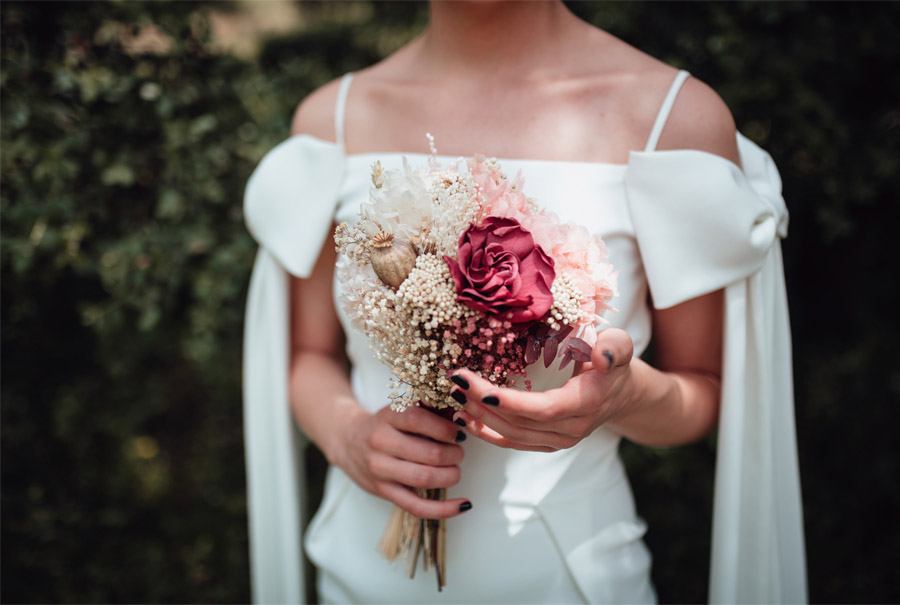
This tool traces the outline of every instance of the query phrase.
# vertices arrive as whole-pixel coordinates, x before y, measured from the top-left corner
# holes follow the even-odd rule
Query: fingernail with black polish
[[[460,512],[465,512],[472,509],[472,503],[469,501],[464,501],[464,502],[460,504],[459,509]]]
[[[465,433],[461,431],[457,431],[457,434],[455,440],[458,443],[465,441],[467,437],[466,433]]]
[[[460,390],[455,390],[450,393],[450,396],[460,404],[466,404],[467,399],[464,393]]]
[[[482,401],[485,405],[498,406],[500,402],[498,397],[491,395],[483,397]]]
[[[470,385],[464,378],[458,375],[454,375],[450,377],[450,380],[463,389],[468,389]]]
[[[461,418],[457,418],[454,422],[459,426],[464,427],[466,427],[467,426],[466,421]]]
[[[608,368],[612,368],[614,361],[614,357],[612,353],[608,350],[603,350],[602,354],[606,359],[608,363]]]

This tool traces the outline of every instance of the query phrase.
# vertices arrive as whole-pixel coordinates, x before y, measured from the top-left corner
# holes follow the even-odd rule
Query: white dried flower
[[[565,326],[576,326],[586,315],[582,305],[586,298],[585,294],[580,291],[566,274],[556,275],[551,287],[551,293],[553,297],[553,301],[547,322],[553,329],[558,330]]]
[[[420,232],[423,227],[431,224],[431,204],[424,173],[411,168],[404,156],[402,170],[387,170],[382,173],[382,186],[371,188],[369,199],[361,205],[361,213],[360,227],[373,236],[380,230],[390,233],[403,240],[409,241]]]
[[[381,188],[384,183],[384,173],[383,168],[379,160],[376,160],[372,167],[372,171],[371,178],[373,186],[377,189]]]
[[[475,221],[481,210],[479,203],[472,203],[478,198],[475,186],[468,174],[454,169],[432,173],[429,189],[433,206],[430,238],[434,243],[439,254],[456,255],[459,236]]]
[[[367,232],[358,225],[350,225],[346,223],[342,223],[337,226],[334,235],[334,239],[337,252],[348,257],[358,264],[365,265],[369,264],[372,249],[371,246],[371,238]]]

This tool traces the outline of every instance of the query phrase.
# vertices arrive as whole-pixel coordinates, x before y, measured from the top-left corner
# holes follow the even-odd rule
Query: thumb
[[[592,368],[600,373],[607,373],[614,368],[624,366],[630,363],[633,355],[633,344],[632,340],[626,331],[616,328],[608,328],[598,334],[592,352]]]

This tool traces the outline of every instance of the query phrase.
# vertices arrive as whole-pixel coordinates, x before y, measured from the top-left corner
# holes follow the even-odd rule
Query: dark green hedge
[[[7,602],[241,602],[249,599],[241,421],[239,352],[244,295],[255,246],[243,228],[240,203],[244,182],[260,156],[287,134],[292,108],[311,89],[350,69],[371,64],[413,36],[427,16],[422,3],[306,3],[301,6],[307,21],[300,32],[268,40],[254,62],[214,51],[204,11],[231,9],[231,5],[176,2],[4,3],[0,5],[2,24],[2,193],[2,308],[2,601]],[[898,485],[897,407],[900,391],[896,278],[900,112],[900,11],[896,5],[814,4],[572,3],[575,12],[664,60],[687,68],[717,89],[731,106],[742,131],[771,151],[781,170],[792,219],[785,252],[794,329],[798,411],[812,597],[817,601],[900,601],[896,572]],[[699,601],[705,598],[713,450],[707,443],[672,451],[624,449],[655,558],[655,578],[663,601]],[[124,51],[121,39],[152,22],[174,42],[165,53]]]

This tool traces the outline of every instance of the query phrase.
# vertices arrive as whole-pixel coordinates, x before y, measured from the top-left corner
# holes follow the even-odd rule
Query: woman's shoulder
[[[315,89],[299,101],[292,118],[291,134],[309,134],[328,141],[336,141],[335,124],[335,109],[343,75],[336,77]],[[404,83],[404,63],[407,59],[408,49],[416,41],[414,40],[375,63],[353,71],[353,96],[368,96],[389,93],[403,95],[405,90],[398,90]],[[353,111],[358,112],[360,107],[367,107],[369,103],[353,104]]]
[[[687,79],[682,86],[662,130],[657,147],[660,150],[690,149],[702,151],[728,159],[736,164],[740,164],[736,134],[736,124],[731,111],[725,102],[715,90],[703,81],[692,76]]]
[[[694,75],[690,75],[680,88],[665,122],[656,148],[660,150],[679,149],[696,149],[725,157],[733,161],[737,160],[735,121],[728,106],[714,88]],[[619,97],[621,110],[647,135],[658,117],[664,100],[679,73],[679,69],[599,29],[595,37],[597,44],[606,47],[605,53],[611,65],[620,75],[621,86]]]
[[[291,135],[308,134],[323,140],[336,141],[335,124],[335,107],[341,78],[338,77],[315,89],[299,101],[293,115],[291,129]]]
[[[584,30],[579,42],[586,50],[570,67],[573,72],[582,74],[579,96],[590,100],[586,105],[589,110],[616,117],[617,129],[629,149],[642,150],[660,114],[665,100],[681,69],[657,58],[602,29],[591,26]],[[712,87],[694,75],[690,75],[681,86],[663,126],[656,149],[697,149],[735,160],[737,156],[734,119],[727,105]],[[609,131],[610,123],[598,120],[598,137]]]

